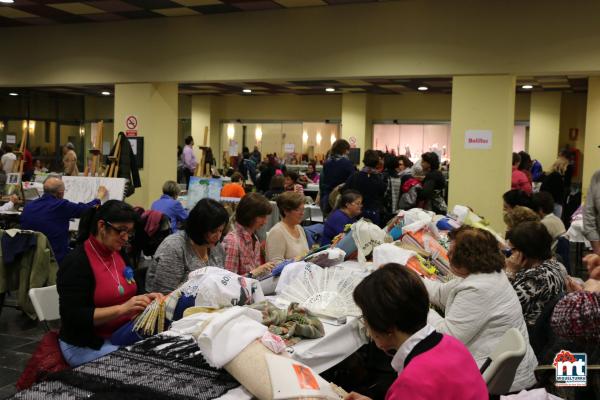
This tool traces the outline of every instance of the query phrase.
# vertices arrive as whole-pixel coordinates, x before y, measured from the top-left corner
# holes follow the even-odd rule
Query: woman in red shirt
[[[61,320],[61,328],[59,336],[59,344],[65,360],[74,367],[98,358],[119,349],[108,340],[113,332],[141,312],[158,294],[137,295],[137,286],[133,277],[133,268],[129,266],[121,252],[133,235],[138,216],[130,205],[116,200],[110,200],[100,207],[91,209],[80,221],[79,237],[85,240],[64,259],[58,271],[57,282]]]

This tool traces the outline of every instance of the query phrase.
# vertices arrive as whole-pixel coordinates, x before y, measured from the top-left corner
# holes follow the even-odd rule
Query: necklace
[[[99,253],[96,249],[91,240],[89,241],[90,245],[98,258],[105,267],[110,274],[113,279],[117,284],[117,289],[119,293],[119,295],[123,295],[124,293],[124,289],[119,279],[116,264],[114,257],[114,253],[111,254],[113,267],[114,267],[114,273],[113,275],[113,270],[111,270],[101,257]]]

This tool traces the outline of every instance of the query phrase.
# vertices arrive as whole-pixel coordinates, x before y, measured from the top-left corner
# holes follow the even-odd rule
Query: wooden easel
[[[96,133],[92,127],[91,138],[91,143],[92,147],[89,151],[92,156],[91,165],[87,164],[84,172],[84,176],[89,176],[91,172],[91,176],[96,176],[101,169],[101,159],[102,151],[101,147],[103,142],[103,121],[99,121],[96,126]]]
[[[15,151],[14,152],[17,157],[17,161],[13,164],[13,168],[12,172],[18,172],[20,176],[22,176],[24,167],[24,156],[27,145],[29,129],[29,125],[30,121],[26,121],[23,125],[22,139],[20,145],[19,150]]]
[[[204,176],[211,175],[210,166],[207,169],[206,162],[206,154],[209,147],[207,146],[208,140],[208,134],[209,130],[208,126],[205,126],[203,141],[202,146],[199,146],[200,152],[200,160],[193,176]]]
[[[106,177],[118,177],[119,163],[120,159],[121,141],[121,135],[119,134],[116,142],[113,155],[108,157],[110,161],[110,163]]]

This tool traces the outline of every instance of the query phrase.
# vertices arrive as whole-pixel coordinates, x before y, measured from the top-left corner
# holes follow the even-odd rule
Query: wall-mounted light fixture
[[[257,125],[255,129],[255,138],[257,143],[261,142],[263,134],[262,130],[261,125]]]
[[[302,136],[302,140],[304,145],[306,145],[308,141],[308,134],[306,130],[304,130]]]
[[[227,138],[232,141],[235,135],[235,129],[234,125],[230,123],[229,125],[228,123],[227,134]]]
[[[318,146],[321,144],[322,138],[321,133],[319,130],[316,135],[316,142]]]

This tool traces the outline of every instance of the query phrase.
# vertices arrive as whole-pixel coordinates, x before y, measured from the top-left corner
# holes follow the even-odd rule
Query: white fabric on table
[[[213,317],[199,335],[195,335],[200,349],[206,360],[212,367],[221,368],[232,360],[245,348],[255,340],[260,338],[268,331],[267,327],[262,324],[262,312],[245,307],[233,307],[221,313],[211,314]]]
[[[404,266],[408,263],[408,261],[411,257],[416,256],[415,252],[401,248],[391,243],[385,243],[376,247],[373,251],[373,265],[377,268],[388,263],[397,263]]]
[[[338,364],[356,351],[362,346],[367,343],[367,338],[359,328],[360,324],[357,318],[352,317],[348,317],[346,325],[336,326],[324,323],[325,334],[323,337],[315,339],[305,339],[293,346],[292,358],[312,368],[315,372],[320,373]]]

